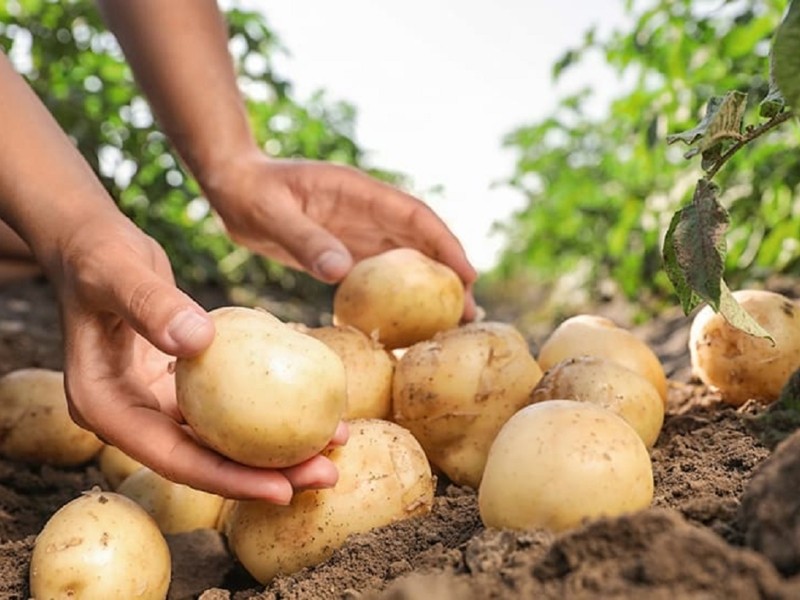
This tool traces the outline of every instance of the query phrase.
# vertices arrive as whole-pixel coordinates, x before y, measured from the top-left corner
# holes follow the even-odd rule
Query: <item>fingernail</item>
[[[351,259],[349,255],[338,250],[327,250],[319,256],[313,266],[314,273],[320,277],[327,280],[339,280],[348,272],[351,266]]]
[[[168,334],[175,343],[182,348],[198,349],[208,343],[208,332],[211,322],[209,318],[191,309],[186,309],[175,315],[168,325]]]

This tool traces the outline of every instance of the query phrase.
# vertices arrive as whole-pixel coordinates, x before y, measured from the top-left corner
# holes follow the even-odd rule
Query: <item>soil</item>
[[[793,414],[751,403],[736,409],[721,403],[719,397],[690,377],[687,348],[689,318],[672,313],[636,330],[660,356],[671,381],[667,418],[652,455],[656,493],[651,509],[617,518],[599,519],[557,536],[544,531],[519,532],[485,529],[479,518],[475,492],[440,479],[432,513],[353,537],[325,563],[259,586],[230,555],[219,533],[207,529],[168,537],[173,557],[173,580],[169,598],[215,600],[271,599],[458,600],[529,598],[636,598],[663,599],[762,598],[800,598],[800,438],[792,433],[797,423]],[[94,463],[73,469],[32,466],[0,459],[0,598],[26,600],[28,566],[35,535],[58,507],[95,485],[108,486]],[[39,366],[60,369],[62,362],[57,310],[49,285],[41,280],[0,287],[0,374],[21,367]],[[214,295],[199,300],[211,308],[220,298]]]

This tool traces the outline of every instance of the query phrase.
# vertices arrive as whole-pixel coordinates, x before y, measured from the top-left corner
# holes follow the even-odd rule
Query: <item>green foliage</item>
[[[181,283],[261,284],[278,282],[289,288],[300,282],[316,290],[311,279],[293,273],[232,244],[211,212],[196,182],[184,171],[163,134],[159,130],[112,35],[107,32],[92,1],[11,0],[0,4],[0,45],[86,158],[123,211],[163,245],[171,259],[176,275]],[[363,152],[353,139],[355,111],[348,103],[331,102],[320,92],[303,106],[292,97],[291,84],[276,74],[272,60],[283,49],[261,14],[234,7],[225,11],[230,33],[230,45],[258,141],[273,156],[332,160],[365,168]],[[400,175],[372,170],[376,176],[400,182]]]
[[[553,114],[537,123],[519,128],[507,137],[506,144],[517,152],[516,169],[508,184],[525,193],[529,203],[504,228],[510,239],[497,273],[502,276],[532,275],[544,282],[579,273],[590,290],[610,280],[629,298],[669,297],[675,292],[662,262],[661,243],[667,231],[680,229],[672,217],[680,207],[690,202],[703,169],[717,163],[731,146],[740,142],[742,124],[759,120],[759,110],[779,114],[782,99],[774,95],[762,106],[769,93],[769,54],[771,41],[787,2],[776,0],[736,1],[656,0],[633,2],[624,3],[631,26],[602,38],[591,30],[581,47],[570,49],[553,69],[555,78],[565,77],[591,57],[599,56],[618,77],[619,91],[602,117],[594,117],[589,109],[594,94],[590,89],[562,99]],[[794,122],[764,132],[757,144],[724,159],[732,166],[716,174],[721,211],[689,208],[675,216],[679,221],[694,213],[709,218],[718,244],[722,242],[720,224],[729,219],[730,226],[725,233],[724,273],[733,287],[778,272],[797,272],[800,255],[800,204],[794,200],[800,178],[800,165],[791,149],[799,147],[800,131]],[[676,140],[697,142],[690,152],[702,154],[702,164],[687,162],[678,147],[666,145],[667,134],[683,131]],[[718,301],[727,287],[704,282],[706,293]],[[722,266],[709,254],[702,258],[718,274]],[[684,223],[683,232],[696,236],[697,229]],[[699,281],[684,278],[689,289]],[[711,249],[708,245],[693,249],[698,252]]]

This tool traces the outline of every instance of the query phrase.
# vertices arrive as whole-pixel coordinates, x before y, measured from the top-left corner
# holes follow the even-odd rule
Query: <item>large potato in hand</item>
[[[665,411],[663,402],[658,392],[651,382],[641,375],[617,363],[591,356],[583,356],[564,360],[546,371],[534,390],[531,397],[534,403],[552,400],[568,399],[595,404],[608,409],[625,419],[638,433],[647,447],[652,448],[656,441],[663,425]]]
[[[333,302],[334,323],[338,325],[351,325],[369,335],[376,333],[381,343],[388,349],[402,348],[431,337],[437,332],[457,326],[463,313],[465,296],[463,284],[452,269],[411,248],[398,248],[362,260],[356,264],[336,289]]]
[[[63,372],[38,368],[27,368],[10,372],[0,378],[0,454],[12,459],[38,464],[47,464],[57,466],[77,466],[90,460],[101,450],[103,443],[95,434],[77,425],[70,417],[64,387]]]
[[[348,536],[429,512],[433,502],[435,482],[427,458],[415,438],[406,430],[394,423],[375,419],[353,420],[350,426],[350,439],[346,445],[325,451],[339,469],[339,480],[334,488],[319,490],[308,490],[297,493],[289,506],[279,506],[261,501],[234,501],[224,517],[223,530],[227,536],[231,550],[248,572],[262,584],[279,574],[291,574],[303,568],[321,563],[343,544]]]
[[[581,356],[592,356],[616,362],[644,376],[655,386],[665,404],[667,397],[667,379],[662,365],[658,357],[650,347],[628,330],[618,326],[609,319],[594,315],[584,314],[567,318],[555,328],[541,346],[537,358],[542,369],[546,371],[565,359]]]
[[[647,508],[652,501],[654,485],[650,456],[639,435],[621,417],[598,405],[572,400],[550,400],[525,407],[509,419],[498,434],[491,448],[479,492],[479,508],[481,517],[486,527],[528,530],[540,528],[561,531],[578,526],[585,520],[605,516],[614,516]]]
[[[393,419],[411,431],[420,442],[432,463],[456,483],[478,488],[489,447],[503,423],[520,408],[530,403],[530,393],[541,377],[542,372],[529,350],[526,340],[512,325],[496,322],[473,323],[437,334],[432,339],[412,345],[398,361],[393,384]]]
[[[162,600],[166,598],[171,578],[171,559],[167,543],[152,518],[132,500],[116,493],[93,490],[65,504],[50,518],[35,540],[29,571],[30,595],[36,600],[59,599],[101,599]]]
[[[730,325],[724,317],[707,305],[696,314],[690,329],[689,351],[693,373],[706,384],[719,390],[722,400],[737,407],[752,398],[766,404],[775,401],[792,373],[800,367],[800,311],[796,303],[782,294],[760,290],[737,290],[732,295],[739,303],[774,339],[774,345],[768,340],[752,336]]]
[[[216,451],[238,462],[255,467],[281,468],[295,465],[312,457],[325,448],[333,436],[346,408],[346,377],[343,363],[336,353],[323,343],[290,327],[265,311],[240,307],[224,307],[210,312],[216,328],[214,340],[206,350],[195,357],[177,359],[175,368],[177,403],[186,421],[201,440]]]

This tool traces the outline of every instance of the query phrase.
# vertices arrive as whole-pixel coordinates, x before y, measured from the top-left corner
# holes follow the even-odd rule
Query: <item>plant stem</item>
[[[726,162],[739,150],[744,146],[796,115],[790,110],[780,113],[763,124],[748,131],[727,150],[723,153],[707,172],[705,178],[710,181]]]

